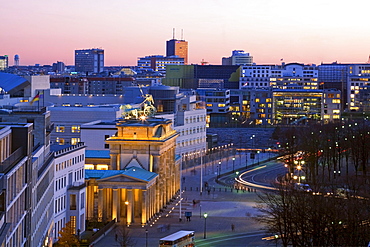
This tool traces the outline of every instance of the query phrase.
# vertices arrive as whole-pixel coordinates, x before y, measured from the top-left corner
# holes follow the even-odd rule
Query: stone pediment
[[[145,187],[153,185],[157,180],[158,174],[140,168],[132,167],[127,169],[119,170],[85,170],[85,179],[95,179],[99,186],[99,187],[114,188],[114,187],[121,188],[126,188],[133,187],[140,188],[144,189]]]
[[[121,183],[134,182],[147,183],[149,182],[136,178],[121,174],[117,175],[116,175],[109,177],[103,178],[96,181],[101,182],[123,182]]]
[[[129,168],[133,167],[140,168],[144,169],[143,165],[140,163],[136,157],[133,157],[129,162],[124,168]]]

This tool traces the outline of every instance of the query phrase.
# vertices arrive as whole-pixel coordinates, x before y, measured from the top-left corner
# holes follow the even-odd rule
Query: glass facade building
[[[91,74],[103,72],[104,68],[104,50],[100,49],[85,49],[83,50],[75,50],[75,70],[76,72],[80,72],[88,74]]]

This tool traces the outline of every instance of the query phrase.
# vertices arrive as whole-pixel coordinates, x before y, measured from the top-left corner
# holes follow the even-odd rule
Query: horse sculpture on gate
[[[143,94],[143,93],[140,87],[141,94],[142,92],[142,97],[144,98],[142,102],[137,104],[133,104],[121,105],[120,109],[124,110],[123,111],[122,114],[123,118],[128,119],[140,119],[154,116],[156,112],[156,109],[154,105],[154,101],[152,95],[148,94]]]

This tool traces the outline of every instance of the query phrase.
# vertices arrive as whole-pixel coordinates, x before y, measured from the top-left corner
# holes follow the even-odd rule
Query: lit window
[[[80,138],[71,138],[71,145],[75,145],[79,143],[80,142]]]
[[[59,145],[64,145],[65,143],[65,142],[64,138],[61,138],[57,137],[56,140],[57,143],[59,143]]]
[[[56,128],[56,132],[62,133],[60,132],[65,132],[65,127],[61,125],[57,125]]]
[[[85,166],[85,170],[94,170],[94,165],[92,164],[85,164],[84,168]]]
[[[71,128],[72,133],[80,133],[80,126],[78,125],[73,125]]]
[[[97,166],[97,170],[108,170],[108,165],[104,164],[98,164]]]

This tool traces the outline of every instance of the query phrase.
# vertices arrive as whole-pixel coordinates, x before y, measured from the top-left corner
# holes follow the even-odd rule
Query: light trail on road
[[[261,185],[249,182],[243,179],[242,177],[247,174],[261,169],[266,168],[266,165],[263,166],[257,167],[250,170],[244,172],[239,175],[235,180],[236,181],[241,184],[249,186],[263,189],[272,190],[276,190],[278,189],[270,186]]]

